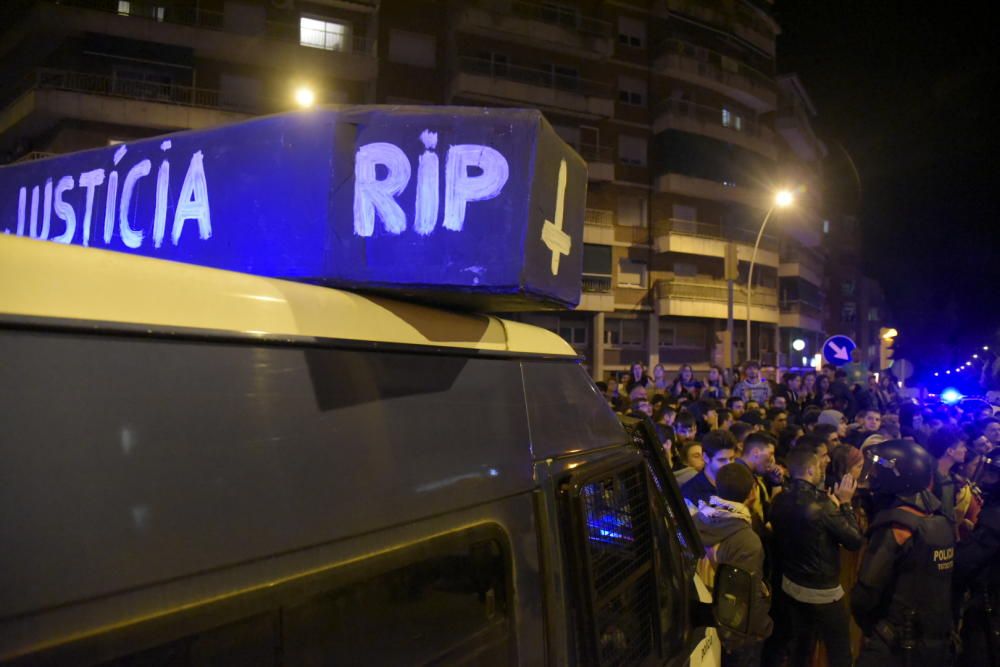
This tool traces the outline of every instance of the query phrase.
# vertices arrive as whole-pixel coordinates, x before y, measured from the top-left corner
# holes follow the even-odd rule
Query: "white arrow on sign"
[[[848,352],[846,347],[840,347],[835,344],[832,340],[828,344],[833,351],[835,358],[843,360],[850,360],[850,356]]]
[[[545,220],[542,228],[541,239],[552,252],[551,271],[553,275],[558,275],[560,256],[569,254],[571,247],[571,237],[563,231],[564,203],[567,180],[567,161],[562,159],[559,170],[554,221]]]

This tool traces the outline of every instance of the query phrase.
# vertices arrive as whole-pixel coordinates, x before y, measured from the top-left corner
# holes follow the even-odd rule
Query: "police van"
[[[140,182],[117,148],[68,158],[92,161],[88,169],[60,161],[0,170],[0,194],[25,193],[2,199],[8,234],[0,236],[0,461],[0,661],[6,664],[151,665],[527,664],[718,665],[721,647],[693,573],[702,549],[661,450],[645,424],[616,419],[564,340],[550,332],[490,315],[423,305],[453,288],[435,276],[420,285],[406,280],[407,267],[387,267],[410,301],[386,297],[390,280],[372,280],[379,292],[335,286],[359,280],[338,264],[335,277],[270,275],[283,263],[260,259],[259,247],[283,255],[289,248],[244,237],[209,251],[196,244],[225,236],[227,198],[213,191],[227,175],[200,149],[191,151],[183,183],[141,188]],[[480,280],[455,291],[460,301],[528,298],[559,302],[564,292],[536,276],[558,276],[557,259],[568,265],[582,234],[566,219],[567,200],[537,214],[513,211],[546,250],[544,272],[511,282]],[[404,170],[399,163],[371,168],[373,221],[383,224],[395,211],[381,184]],[[301,227],[279,230],[303,249],[303,263],[284,262],[291,273],[316,270]],[[239,224],[243,233],[277,210],[262,194]],[[475,183],[457,191],[468,209],[491,198]],[[125,148],[137,154],[185,143],[183,135]],[[491,168],[478,162],[449,176],[473,181]],[[112,193],[109,174],[121,163],[123,188]],[[570,179],[561,163],[552,181],[565,191]],[[368,242],[366,258],[393,256]],[[193,238],[190,258],[176,254]],[[237,170],[242,187],[257,187]]]

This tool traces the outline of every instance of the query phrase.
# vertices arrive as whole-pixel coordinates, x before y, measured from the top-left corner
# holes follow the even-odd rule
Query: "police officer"
[[[940,667],[951,664],[952,654],[951,588],[954,565],[954,535],[952,526],[940,512],[940,503],[929,490],[933,477],[934,461],[922,447],[909,440],[890,440],[868,448],[862,479],[867,481],[875,499],[877,513],[870,527],[868,549],[864,556],[856,585],[851,595],[852,614],[866,637],[856,667],[910,666],[916,665]]]
[[[1000,665],[1000,564],[997,559],[1000,554],[1000,457],[993,458],[987,457],[980,472],[979,487],[983,495],[984,505],[971,536],[959,544],[956,554],[955,586],[961,592],[968,591],[970,595],[963,615],[962,630],[962,664],[971,667],[996,667]]]

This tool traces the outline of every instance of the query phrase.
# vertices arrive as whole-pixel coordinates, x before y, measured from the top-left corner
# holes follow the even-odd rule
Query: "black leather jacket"
[[[836,507],[825,491],[802,479],[795,479],[787,489],[776,496],[772,503],[771,518],[777,563],[783,575],[798,585],[815,589],[830,589],[840,585],[840,545],[853,552],[862,546],[864,540],[849,502]]]

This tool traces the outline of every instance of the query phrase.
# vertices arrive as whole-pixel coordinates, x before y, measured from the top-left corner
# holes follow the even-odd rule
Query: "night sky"
[[[778,39],[778,71],[797,72],[817,107],[816,129],[840,164],[831,164],[837,203],[860,211],[866,270],[884,286],[905,353],[924,373],[965,362],[975,345],[1000,345],[1000,204],[1000,159],[1000,105],[997,37],[985,3],[934,4],[881,0],[777,0],[774,11],[784,33]],[[862,181],[860,203],[856,203],[857,189],[838,141],[852,158]]]

